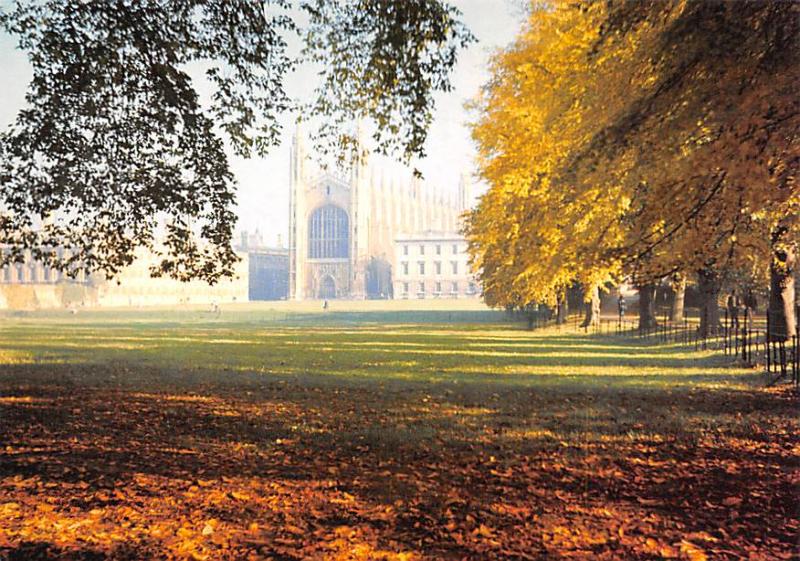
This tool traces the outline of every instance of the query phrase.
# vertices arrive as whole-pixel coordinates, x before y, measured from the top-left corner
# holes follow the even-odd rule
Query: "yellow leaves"
[[[219,523],[217,519],[209,519],[203,527],[201,531],[201,535],[205,536],[209,536],[214,533],[215,529]]]
[[[481,276],[490,299],[494,304],[552,300],[557,293],[574,281],[576,273],[592,266],[603,266],[596,260],[604,258],[604,248],[611,246],[621,238],[607,227],[619,214],[617,204],[605,195],[601,184],[577,185],[565,182],[563,175],[573,156],[592,139],[607,121],[609,114],[597,113],[586,98],[597,94],[593,76],[598,62],[589,60],[605,8],[595,5],[580,11],[568,2],[548,10],[533,10],[530,25],[537,32],[527,34],[496,59],[497,82],[493,82],[485,102],[485,117],[473,128],[481,150],[481,172],[492,187],[468,225],[471,250],[481,266]],[[604,89],[599,95],[608,103],[620,101]],[[500,229],[488,228],[488,224],[500,224]]]
[[[568,2],[555,2],[550,8],[531,11],[529,25],[516,42],[494,59],[493,78],[480,105],[483,114],[472,130],[479,146],[481,174],[491,187],[468,228],[468,236],[493,304],[512,304],[556,290],[561,274],[609,266],[609,261],[624,253],[628,272],[652,274],[677,267],[693,267],[686,255],[702,262],[731,256],[749,266],[754,259],[766,259],[760,240],[768,235],[766,227],[735,216],[738,208],[746,208],[756,221],[759,213],[786,218],[799,215],[788,202],[799,197],[792,156],[796,151],[797,116],[794,89],[787,85],[796,80],[796,70],[784,68],[777,76],[763,76],[758,57],[770,48],[751,28],[727,14],[731,26],[744,25],[739,36],[754,47],[743,59],[732,54],[740,45],[731,45],[731,54],[704,58],[706,42],[716,38],[707,33],[688,34],[690,44],[663,51],[663,41],[671,39],[670,28],[682,18],[709,17],[697,3],[668,3],[664,13],[644,8],[622,28],[616,18],[631,16],[634,4],[590,3],[580,10]],[[685,62],[693,69],[677,87],[664,88]],[[728,175],[722,189],[705,201],[721,170]],[[507,227],[481,227],[482,220]],[[763,23],[764,13],[757,14],[752,23]],[[601,29],[610,28],[616,32],[601,36]],[[610,21],[608,9],[618,11]],[[749,88],[740,87],[746,75]],[[539,285],[527,289],[532,278]]]
[[[516,72],[523,75],[526,75],[530,73],[533,67],[534,66],[530,63],[525,63],[518,65],[516,68]]]
[[[8,502],[0,504],[0,518],[4,518],[13,516],[19,511],[20,507],[19,503],[15,502]]]
[[[683,540],[680,544],[680,552],[686,556],[687,556],[690,561],[708,561],[708,557],[703,550],[698,547],[689,541]]]
[[[652,537],[648,537],[645,541],[643,548],[644,551],[649,554],[658,556],[664,559],[675,559],[680,556],[679,552],[674,546],[662,542]]]
[[[182,527],[177,530],[176,535],[178,537],[184,539],[189,539],[193,537],[194,535],[194,531],[189,528],[185,527]]]
[[[306,534],[306,530],[297,526],[293,524],[289,523],[289,524],[284,525],[283,529],[290,533],[298,536],[302,536]]]
[[[664,544],[659,547],[658,553],[662,558],[667,559],[673,559],[679,557],[678,551],[673,547],[669,545]]]

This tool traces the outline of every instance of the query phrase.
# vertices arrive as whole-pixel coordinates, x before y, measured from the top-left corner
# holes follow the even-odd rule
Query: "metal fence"
[[[621,316],[616,318],[602,318],[592,326],[582,326],[583,315],[571,313],[562,326],[570,326],[574,329],[597,335],[613,335],[639,339],[644,343],[681,345],[700,350],[716,350],[751,367],[762,367],[770,377],[770,385],[786,379],[800,386],[800,335],[786,337],[771,332],[768,311],[766,316],[754,315],[747,311],[732,318],[727,309],[723,309],[719,324],[706,335],[699,328],[699,318],[685,318],[679,321],[672,321],[666,314],[650,327],[641,326],[638,320]],[[510,312],[511,318],[527,320],[529,330],[552,326],[558,327],[555,316],[551,311],[526,310]],[[800,306],[795,314],[798,320],[798,333],[800,333]]]
[[[621,318],[615,319],[603,319],[597,324],[583,331],[599,334],[611,334],[637,338],[645,342],[656,344],[674,344],[690,346],[697,350],[717,350],[744,364],[754,367],[762,367],[771,376],[770,385],[782,380],[789,380],[796,385],[800,385],[800,335],[788,336],[772,332],[768,314],[764,316],[752,316],[746,313],[741,317],[729,317],[728,310],[724,310],[720,323],[705,337],[699,328],[699,320],[686,318],[680,321],[671,321],[666,315],[652,327],[643,327],[635,320]],[[797,309],[798,333],[800,333],[800,308]]]

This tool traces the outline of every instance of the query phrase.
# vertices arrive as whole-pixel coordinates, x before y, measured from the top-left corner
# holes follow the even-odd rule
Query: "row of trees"
[[[480,152],[480,172],[491,188],[468,218],[466,229],[475,265],[483,281],[486,300],[493,305],[521,308],[533,302],[558,303],[576,282],[583,287],[589,307],[588,323],[597,321],[600,288],[627,277],[641,289],[642,309],[648,311],[654,284],[668,277],[679,288],[693,276],[702,295],[701,330],[710,335],[718,326],[720,289],[732,275],[763,285],[770,278],[772,318],[779,333],[794,334],[794,271],[796,266],[800,203],[797,174],[800,157],[800,100],[795,89],[800,77],[800,5],[793,3],[657,0],[637,2],[613,1],[588,3],[562,2],[533,3],[528,23],[516,41],[494,58],[491,79],[476,105],[480,116],[472,131]],[[642,321],[655,321],[645,312]]]

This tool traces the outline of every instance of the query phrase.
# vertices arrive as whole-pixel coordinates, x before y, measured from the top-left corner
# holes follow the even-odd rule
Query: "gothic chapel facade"
[[[462,213],[466,210],[470,199],[469,186],[463,175],[457,197],[447,197],[442,192],[427,187],[408,171],[406,180],[387,179],[383,172],[372,166],[368,158],[353,167],[348,177],[325,172],[312,171],[302,134],[298,131],[293,138],[290,167],[289,272],[289,297],[297,300],[347,298],[392,298],[392,275],[391,264],[395,262],[394,243],[398,236],[432,232],[458,233]]]

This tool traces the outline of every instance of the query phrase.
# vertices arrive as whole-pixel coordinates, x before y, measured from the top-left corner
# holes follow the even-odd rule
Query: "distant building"
[[[288,298],[289,292],[289,278],[288,274],[289,260],[288,249],[273,248],[262,250],[256,250],[248,252],[249,266],[249,297],[250,301],[269,300],[284,300]]]
[[[464,238],[458,233],[429,231],[417,234],[400,235],[395,241],[395,253],[394,297],[399,299],[452,298],[479,297],[481,293],[477,282],[471,272]]]
[[[283,247],[279,236],[277,247],[265,247],[261,233],[257,230],[253,234],[246,231],[241,233],[240,242],[237,251],[247,254],[249,263],[248,276],[248,296],[251,301],[276,300],[286,300],[289,295],[289,249]]]
[[[302,137],[299,133],[294,136],[291,158],[290,185],[289,288],[291,299],[386,298],[397,296],[392,267],[396,260],[395,241],[399,235],[433,230],[458,231],[461,213],[466,210],[471,199],[468,183],[463,178],[457,196],[447,196],[441,191],[425,186],[406,169],[400,174],[403,178],[387,179],[384,167],[378,167],[365,160],[356,165],[348,177],[311,170]]]
[[[220,279],[214,286],[200,280],[182,282],[166,277],[153,278],[150,273],[150,268],[156,261],[154,256],[141,251],[134,262],[123,270],[116,279],[109,281],[102,279],[91,279],[90,286],[96,290],[98,306],[142,306],[188,304],[217,304],[239,302],[246,302],[248,298],[248,259],[246,254],[238,253],[241,261],[235,265],[234,277],[229,279]]]
[[[243,260],[236,265],[235,278],[222,280],[213,286],[201,281],[180,282],[167,277],[153,278],[150,274],[150,268],[155,262],[155,256],[145,251],[140,251],[132,264],[121,271],[116,279],[109,281],[99,276],[85,276],[81,274],[75,279],[71,279],[64,274],[44,266],[29,255],[23,264],[8,265],[0,269],[0,309],[29,309],[74,307],[171,305],[188,303],[205,304],[248,301],[247,255],[240,255]]]

